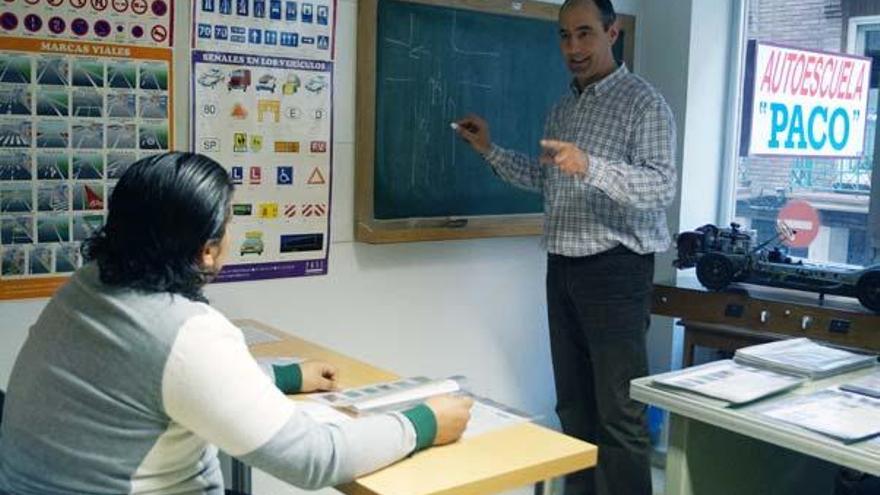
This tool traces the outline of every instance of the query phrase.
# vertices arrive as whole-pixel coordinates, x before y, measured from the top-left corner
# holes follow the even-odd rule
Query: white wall
[[[736,87],[729,84],[728,76],[731,65],[732,35],[725,36],[732,26],[736,1],[692,0],[692,27],[688,46],[703,48],[699,50],[689,50],[688,65],[694,69],[688,71],[687,86],[687,99],[688,111],[685,117],[684,131],[686,138],[683,143],[681,197],[680,202],[688,208],[682,208],[679,217],[680,230],[690,230],[707,223],[715,223],[719,217],[719,207],[718,194],[722,180],[721,164],[725,156],[725,149],[720,145],[728,132],[733,132],[734,123],[725,118],[730,89]]]
[[[736,13],[734,7],[740,0],[645,0],[642,5],[642,60],[639,72],[657,86],[673,110],[678,131],[679,171],[679,194],[668,212],[669,226],[673,233],[691,229],[703,224],[717,222],[724,154],[725,136],[731,129],[727,112],[731,45],[735,39],[731,30]],[[681,366],[682,335],[680,329],[674,328],[672,318],[653,317],[648,340],[652,372]],[[673,282],[677,274],[672,265],[675,255],[674,248],[657,257],[655,281]]]
[[[353,242],[354,150],[354,69],[356,0],[339,0],[332,218],[329,276],[229,284],[212,286],[206,291],[216,307],[230,316],[255,318],[404,375],[467,375],[473,390],[537,415],[544,424],[556,424],[544,297],[545,255],[535,237],[420,243],[374,246]],[[711,15],[712,0],[617,0],[618,11],[637,15],[636,68],[665,94],[680,126],[679,151],[688,133],[691,115],[711,121],[721,118],[687,102],[695,84],[716,84],[699,79],[687,69],[694,64],[690,46],[705,48],[710,39],[691,45],[691,5],[701,6],[700,15]],[[24,340],[26,328],[36,319],[46,300],[0,303],[0,386],[5,388],[16,352]],[[650,334],[652,370],[667,369],[672,345],[671,322],[660,320]],[[189,63],[181,56],[175,65],[178,79],[176,109],[179,122],[185,122]],[[182,45],[187,38],[188,2],[178,2],[176,38]],[[255,493],[282,493],[281,487],[259,473],[254,478]],[[657,263],[657,280],[672,280],[671,257],[660,256]],[[682,210],[678,202],[670,211],[670,228],[677,231]],[[713,180],[710,174],[700,177],[684,174],[688,186]],[[179,125],[177,146],[186,147],[187,126]],[[695,151],[685,150],[684,159],[694,158],[693,166],[703,167]],[[707,150],[717,137],[706,130]]]
[[[664,96],[674,114],[677,131],[677,153],[679,177],[679,191],[681,191],[681,168],[682,150],[685,137],[685,120],[688,94],[687,77],[690,65],[689,57],[691,18],[691,0],[646,0],[642,6],[642,52],[640,74],[653,83]],[[672,319],[654,316],[648,337],[649,345],[649,358],[652,372],[669,369],[674,365],[673,356],[676,338]],[[675,280],[676,273],[671,264],[674,257],[673,251],[656,256],[655,281],[670,282]],[[681,203],[680,192],[668,210],[669,229],[673,233],[678,232]],[[680,332],[676,339],[681,341]]]
[[[32,299],[23,301],[7,302],[0,302],[0,388],[5,390],[14,361],[16,355],[23,344],[26,337],[26,330],[34,322],[48,299]]]

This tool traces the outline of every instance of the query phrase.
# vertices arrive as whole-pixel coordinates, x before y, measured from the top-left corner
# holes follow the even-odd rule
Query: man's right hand
[[[437,427],[437,432],[434,441],[434,445],[441,445],[453,442],[459,438],[465,429],[470,418],[470,409],[473,403],[473,399],[468,397],[444,395],[428,399],[425,403],[433,412],[436,419]]]
[[[475,114],[471,114],[455,122],[457,126],[456,132],[466,141],[479,153],[483,155],[487,154],[491,149],[492,144],[489,131],[489,126],[485,120]]]

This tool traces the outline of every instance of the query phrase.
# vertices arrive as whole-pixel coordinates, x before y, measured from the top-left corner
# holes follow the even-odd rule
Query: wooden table
[[[595,466],[598,447],[532,423],[522,423],[443,446],[427,449],[384,469],[335,488],[349,495],[374,495],[483,494],[494,493],[544,481],[572,472]],[[250,346],[254,357],[292,356],[310,359],[321,359],[338,366],[340,387],[345,388],[362,386],[378,382],[399,379],[398,375],[375,367],[306,341],[253,320],[236,320],[235,324],[247,324],[278,336],[282,341]]]
[[[808,394],[817,390],[854,380],[871,370],[859,370],[825,379],[809,382],[781,396],[773,396],[739,408],[724,407],[722,402],[695,395],[654,386],[652,375],[631,381],[631,396],[636,400],[664,408],[670,412],[670,430],[666,464],[666,495],[729,495],[752,494],[795,495],[826,495],[833,492],[834,481],[840,466],[880,476],[880,440],[868,440],[849,445],[759,414],[755,410],[794,395]]]
[[[839,347],[880,351],[880,316],[864,308],[855,299],[839,296],[828,296],[822,299],[815,293],[745,284],[735,284],[721,292],[708,291],[699,284],[692,270],[681,272],[675,284],[654,284],[652,314],[681,318],[685,331],[685,361],[692,360],[692,346],[698,344],[730,351],[751,344],[793,337],[804,337],[831,343]]]

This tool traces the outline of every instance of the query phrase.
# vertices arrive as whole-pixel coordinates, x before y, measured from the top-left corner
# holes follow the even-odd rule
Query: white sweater
[[[240,330],[210,306],[166,293],[151,294],[107,287],[100,282],[96,265],[86,265],[55,295],[31,329],[11,376],[0,438],[0,488],[16,494],[121,493],[155,494],[188,493],[223,494],[223,487],[216,447],[276,477],[302,487],[313,488],[338,484],[385,466],[411,453],[417,443],[414,425],[402,414],[377,415],[335,426],[315,423],[277,389],[249,354]]]

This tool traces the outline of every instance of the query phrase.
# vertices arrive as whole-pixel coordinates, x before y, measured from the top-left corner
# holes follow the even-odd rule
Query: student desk
[[[880,475],[880,440],[875,439],[848,445],[824,436],[758,414],[753,410],[794,394],[804,394],[849,381],[865,374],[870,370],[859,370],[853,372],[807,383],[781,396],[772,396],[743,407],[733,408],[723,407],[721,402],[652,385],[653,376],[639,378],[631,381],[631,396],[636,400],[664,408],[670,412],[670,431],[666,470],[666,495],[710,494],[714,495],[765,494],[826,495],[833,492],[833,483],[840,465],[875,475]]]
[[[594,466],[597,458],[597,448],[593,445],[531,423],[523,423],[456,442],[450,445],[428,449],[379,471],[335,488],[349,495],[371,495],[488,494],[537,483],[572,472]],[[235,324],[246,324],[280,337],[282,341],[254,345],[250,348],[254,357],[287,356],[324,360],[337,366],[339,371],[339,383],[342,388],[356,387],[401,378],[394,374],[340,354],[252,320],[234,320]]]

